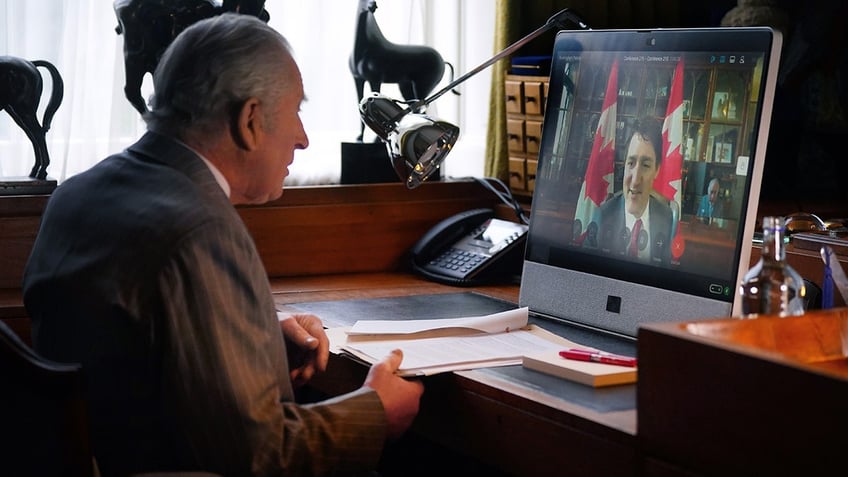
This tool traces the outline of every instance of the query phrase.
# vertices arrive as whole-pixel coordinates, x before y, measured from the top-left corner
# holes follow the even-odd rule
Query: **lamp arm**
[[[549,18],[546,23],[534,31],[509,46],[491,58],[458,78],[428,98],[420,100],[412,104],[408,111],[415,111],[429,104],[468,79],[503,58],[511,54],[542,34],[555,27],[565,30],[568,21],[577,24],[579,28],[584,30],[589,28],[579,15],[572,10],[568,9],[564,9]]]
[[[405,181],[408,188],[416,188],[438,169],[446,156],[451,150],[459,135],[459,127],[446,122],[432,119],[419,110],[480,71],[520,48],[543,33],[555,27],[566,30],[566,20],[575,23],[581,29],[589,29],[580,16],[569,9],[565,9],[550,17],[544,25],[508,47],[487,61],[460,77],[438,92],[428,98],[403,103],[376,93],[361,100],[359,108],[362,121],[382,139],[386,142],[392,164],[401,179]],[[521,217],[522,210],[518,207],[515,212]]]

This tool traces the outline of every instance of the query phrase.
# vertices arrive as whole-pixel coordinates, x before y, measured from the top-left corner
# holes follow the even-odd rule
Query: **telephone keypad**
[[[450,248],[441,255],[430,262],[430,266],[436,267],[445,270],[454,271],[464,275],[478,267],[488,256],[469,251],[455,248]]]
[[[458,280],[469,280],[482,273],[507,251],[514,247],[525,236],[527,229],[526,225],[491,218],[467,232],[453,244],[441,252],[435,252],[428,261],[424,262],[421,267],[436,276],[443,276],[449,279]]]

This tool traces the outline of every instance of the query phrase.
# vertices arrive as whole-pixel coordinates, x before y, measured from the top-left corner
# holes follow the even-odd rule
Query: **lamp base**
[[[341,143],[341,171],[340,184],[390,183],[403,182],[396,173],[390,161],[386,145],[382,141],[367,143],[360,142],[346,143]],[[431,176],[430,180],[439,180],[440,172],[438,171]]]
[[[57,186],[57,181],[48,177],[47,179],[37,179],[26,176],[14,176],[10,177],[0,177],[0,196],[21,195],[38,195],[51,194]]]

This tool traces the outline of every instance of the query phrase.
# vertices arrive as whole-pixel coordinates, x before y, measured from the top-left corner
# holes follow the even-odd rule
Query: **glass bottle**
[[[784,217],[763,217],[763,238],[761,258],[745,275],[739,288],[741,299],[742,318],[754,318],[760,315],[777,315],[782,317],[804,314],[805,285],[801,276],[786,262],[784,238]]]

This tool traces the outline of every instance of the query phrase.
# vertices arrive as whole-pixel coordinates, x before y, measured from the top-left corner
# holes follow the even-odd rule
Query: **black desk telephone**
[[[527,229],[526,225],[494,218],[494,211],[490,209],[474,209],[457,214],[438,223],[421,238],[411,249],[412,266],[414,271],[432,280],[452,285],[469,286],[488,281],[509,279],[521,272]]]

